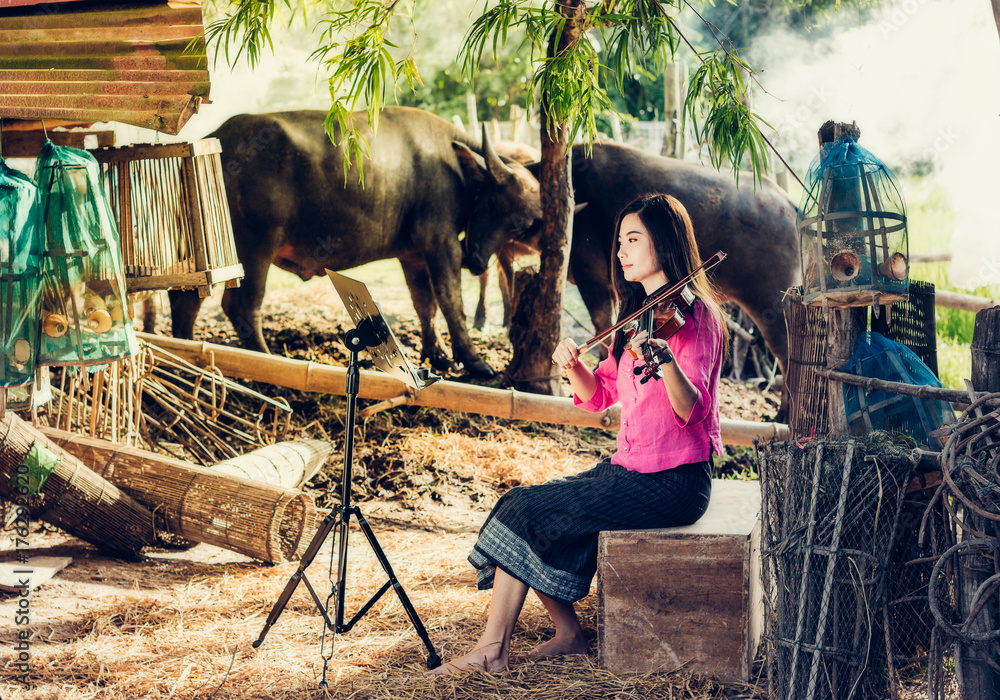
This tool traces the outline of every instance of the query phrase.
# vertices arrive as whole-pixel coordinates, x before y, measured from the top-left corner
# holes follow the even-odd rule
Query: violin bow
[[[717,251],[714,255],[707,259],[687,276],[668,289],[658,292],[637,310],[608,329],[588,340],[584,345],[579,347],[579,354],[584,354],[604,339],[621,329],[650,309],[655,307],[666,299],[679,293],[688,282],[701,272],[707,271],[725,259],[727,255],[721,251]]]

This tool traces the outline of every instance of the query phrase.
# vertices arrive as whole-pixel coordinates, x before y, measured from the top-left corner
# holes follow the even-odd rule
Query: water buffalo
[[[363,129],[372,156],[364,161],[364,185],[359,184],[355,165],[345,183],[343,151],[333,145],[323,129],[325,112],[309,111],[233,116],[211,135],[222,141],[222,159],[237,251],[246,275],[240,287],[226,290],[221,305],[247,348],[268,352],[261,330],[260,312],[268,269],[272,263],[305,279],[324,274],[324,268],[340,270],[381,259],[398,257],[421,325],[423,355],[437,368],[448,363],[432,321],[440,305],[450,333],[454,359],[473,374],[490,375],[493,371],[478,355],[468,335],[460,292],[462,247],[459,235],[478,209],[499,213],[508,209],[507,198],[529,204],[519,208],[533,219],[540,215],[529,202],[538,200],[537,182],[523,167],[509,159],[500,159],[492,149],[494,168],[503,165],[503,172],[489,173],[478,142],[449,122],[424,111],[391,106],[382,111],[377,137]],[[195,292],[171,292],[173,333],[178,337],[191,338],[201,300]],[[358,112],[358,123],[367,123],[363,113]],[[518,219],[515,225],[523,229],[529,225]]]
[[[579,213],[574,217],[569,271],[589,311],[596,329],[611,326],[610,258],[616,215],[632,198],[647,192],[664,192],[676,197],[688,208],[703,258],[721,249],[730,256],[712,272],[719,289],[745,310],[784,369],[787,357],[787,339],[781,305],[783,291],[801,281],[795,206],[785,192],[768,180],[755,189],[748,174],[738,187],[731,176],[705,166],[652,155],[619,144],[595,143],[589,158],[583,145],[572,147],[572,183]],[[479,220],[471,228],[466,242],[465,265],[476,275],[485,268],[492,255],[511,239],[537,247],[537,222],[525,227],[517,224],[538,208],[538,202],[526,201],[510,207],[517,219]],[[506,183],[520,176],[514,172],[504,175]],[[489,172],[501,172],[499,162]],[[537,176],[537,165],[527,168]]]

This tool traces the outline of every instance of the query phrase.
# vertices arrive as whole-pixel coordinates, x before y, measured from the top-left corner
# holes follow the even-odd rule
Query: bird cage
[[[99,179],[99,165],[87,151],[56,145],[48,141],[38,156],[36,171],[38,225],[43,232],[44,248],[41,285],[41,338],[38,362],[47,365],[80,365],[103,364],[136,353],[137,347],[134,332],[126,310],[124,280],[118,234]]]
[[[908,294],[908,246],[905,206],[896,180],[889,168],[861,146],[849,134],[823,146],[810,167],[797,224],[799,232],[805,303],[811,305],[827,304],[835,308],[889,304],[906,299]]]
[[[238,286],[244,272],[236,252],[221,163],[221,145],[218,139],[206,139],[188,143],[138,145],[99,149],[91,152],[101,165],[106,192],[120,230],[127,291],[197,288],[203,297],[209,295],[214,284],[223,283],[230,287]]]
[[[0,363],[0,387],[11,387],[28,384],[34,379],[38,345],[38,302],[40,290],[41,240],[37,234],[34,213],[36,187],[30,179],[0,160],[0,220],[7,232],[0,242],[0,343],[3,353]]]

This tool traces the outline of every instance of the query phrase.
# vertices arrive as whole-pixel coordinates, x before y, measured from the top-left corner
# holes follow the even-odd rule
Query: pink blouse
[[[649,473],[673,468],[685,464],[706,461],[711,454],[722,454],[720,428],[718,386],[723,355],[721,327],[706,306],[698,300],[687,314],[684,326],[667,341],[676,360],[698,392],[698,397],[687,421],[682,421],[671,405],[662,379],[640,383],[641,376],[634,376],[633,367],[645,365],[643,358],[634,361],[626,350],[618,367],[612,354],[601,362],[595,373],[597,388],[594,395],[586,402],[574,396],[574,404],[592,412],[603,411],[617,402],[621,403],[621,423],[617,438],[617,449],[610,461],[633,471]]]

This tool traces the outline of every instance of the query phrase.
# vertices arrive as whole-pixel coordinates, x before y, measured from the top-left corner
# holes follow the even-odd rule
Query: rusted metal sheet
[[[210,86],[200,2],[193,0],[172,0],[168,2],[96,4],[92,2],[37,3],[31,0],[0,0],[0,117],[53,120],[114,121],[176,134],[196,111],[202,100],[208,98]]]

